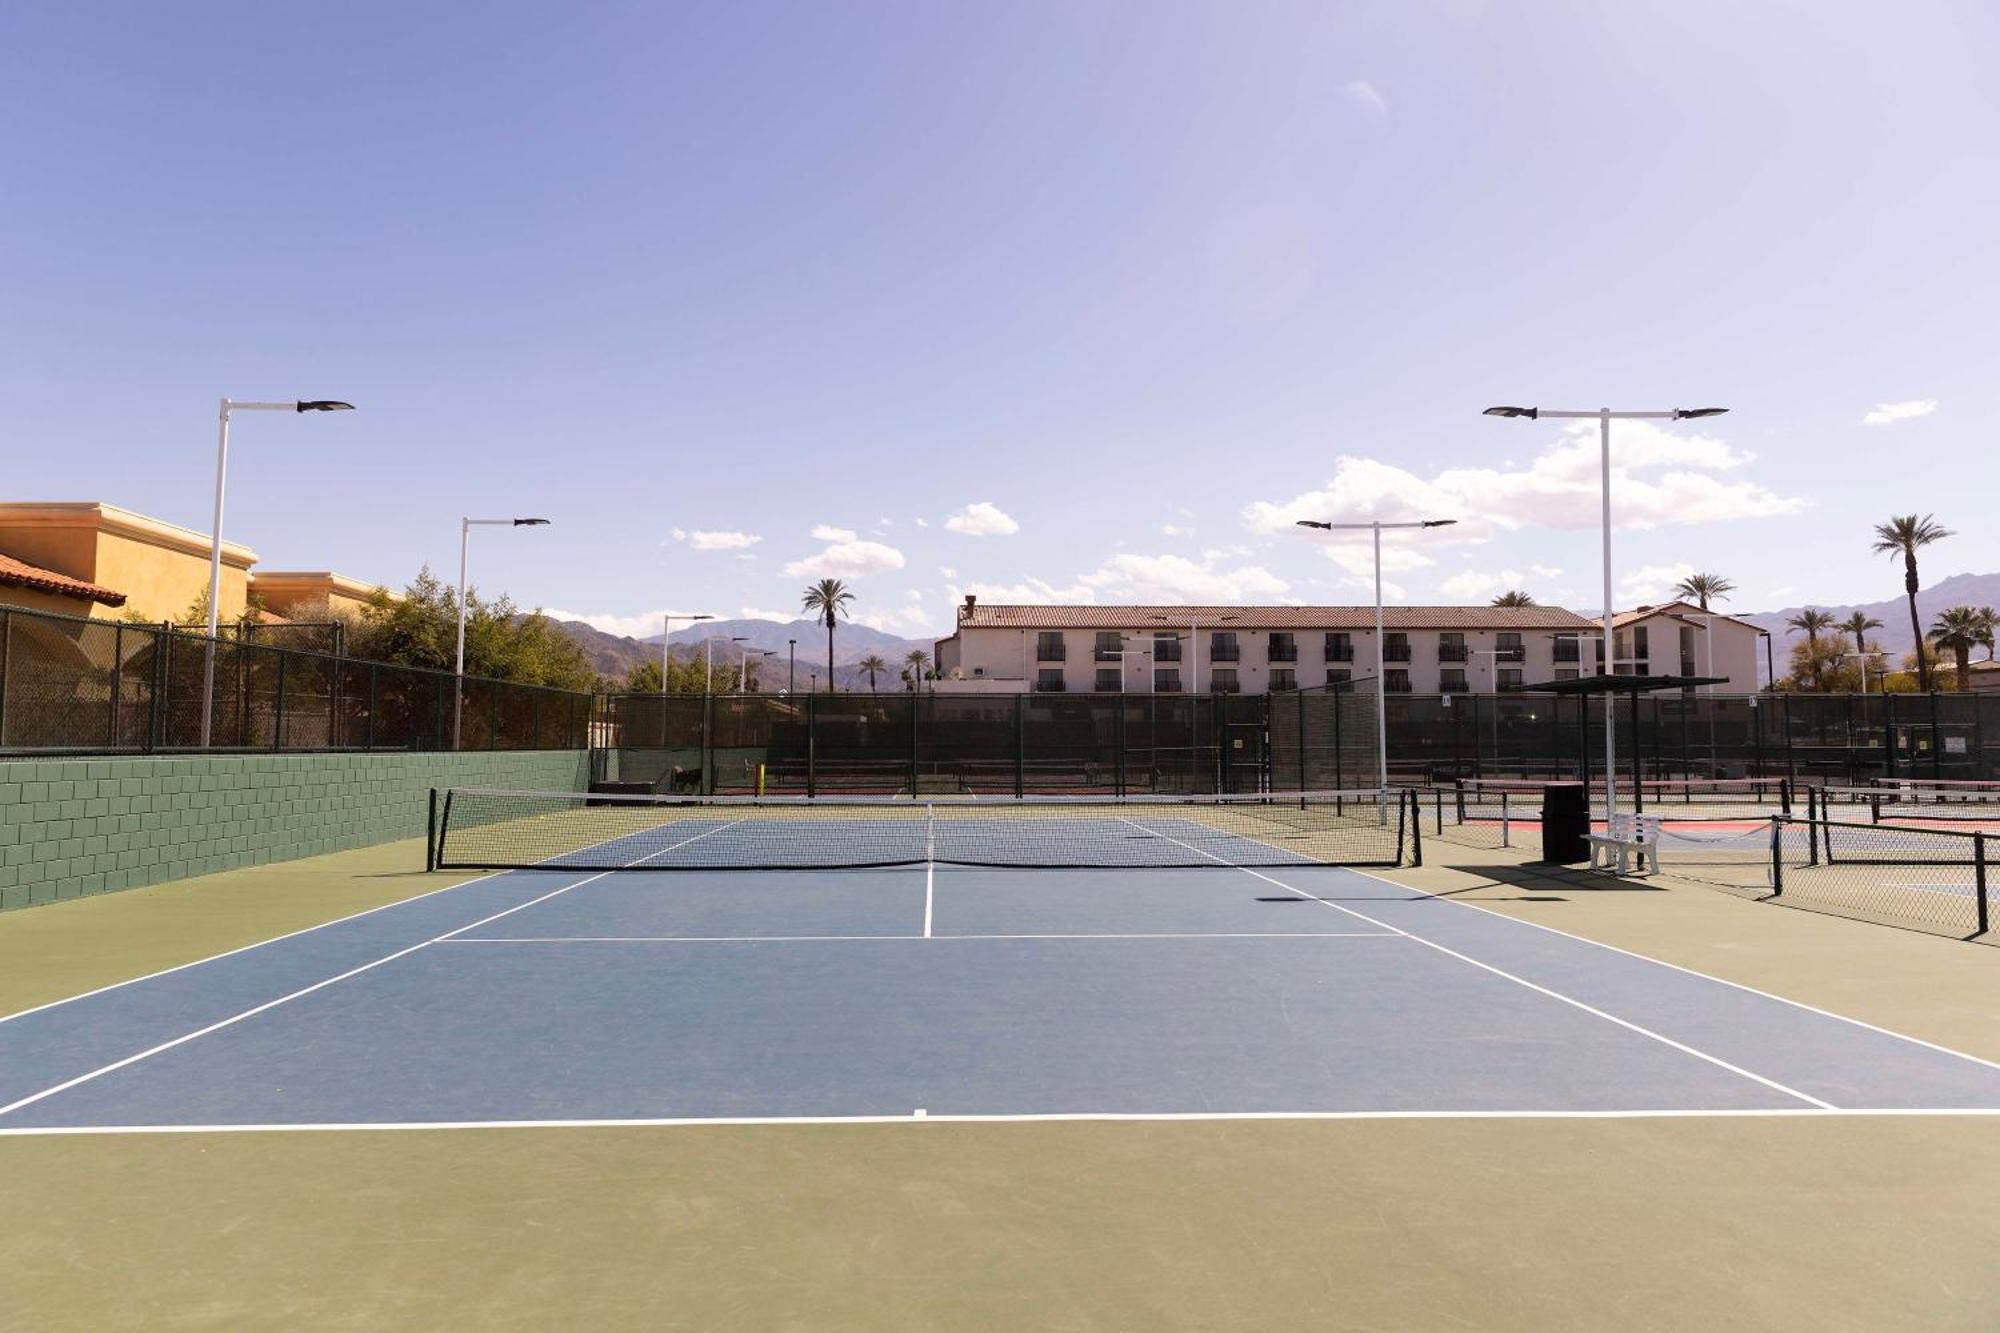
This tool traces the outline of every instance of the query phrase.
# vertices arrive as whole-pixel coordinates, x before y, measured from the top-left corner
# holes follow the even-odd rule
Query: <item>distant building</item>
[[[1706,693],[1755,693],[1761,686],[1759,640],[1764,633],[1757,626],[1718,612],[1705,612],[1692,603],[1676,602],[1654,606],[1644,606],[1614,616],[1615,674],[1702,676],[1725,676],[1727,683],[1704,688]],[[1592,671],[1600,670],[1601,630],[1592,651]]]
[[[2000,691],[2000,661],[1977,661],[1970,664],[1969,689],[1976,691]]]
[[[1317,687],[1376,674],[1373,606],[1119,606],[981,605],[970,596],[959,609],[956,632],[935,645],[939,692],[1268,692]],[[1592,622],[1561,608],[1429,607],[1385,607],[1384,690],[1394,693],[1492,692],[1579,674],[1582,639],[1592,634]]]

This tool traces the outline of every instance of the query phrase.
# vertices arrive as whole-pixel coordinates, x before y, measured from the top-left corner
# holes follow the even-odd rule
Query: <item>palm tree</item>
[[[1695,573],[1686,577],[1671,590],[1676,598],[1696,601],[1703,612],[1709,612],[1711,599],[1717,601],[1728,600],[1728,594],[1735,590],[1734,583],[1722,576],[1706,573]]]
[[[802,609],[813,613],[826,626],[828,643],[828,684],[830,694],[834,689],[834,631],[837,620],[854,598],[842,580],[826,577],[807,589],[802,597]]]
[[[1883,628],[1881,621],[1871,618],[1864,611],[1856,610],[1844,621],[1838,623],[1834,628],[1852,635],[1856,653],[1868,652],[1864,637],[1869,630]]]
[[[923,681],[929,664],[929,656],[922,649],[913,649],[906,655],[903,676],[913,691],[917,689]]]
[[[1529,608],[1537,605],[1534,598],[1525,591],[1512,590],[1492,598],[1491,606],[1498,608]]]
[[[1952,535],[1929,515],[1920,518],[1913,514],[1893,517],[1888,523],[1876,525],[1873,552],[1902,558],[1905,574],[1904,583],[1912,631],[1916,642],[1916,655],[1920,689],[1927,692],[1931,689],[1930,668],[1924,649],[1925,638],[1916,604],[1919,582],[1917,552],[1920,548]]]
[[[1958,684],[1961,690],[1969,688],[1970,653],[1973,647],[1983,641],[1984,627],[1979,609],[1964,605],[1947,608],[1939,613],[1930,630],[1930,639],[1942,650],[1953,653]]]
[[[1992,607],[1982,607],[1977,609],[1981,627],[1981,637],[1979,641],[1987,650],[1989,663],[1995,659],[1996,639],[2000,639],[2000,611]]]
[[[1812,657],[1812,668],[1815,690],[1823,686],[1823,669],[1818,656],[1818,636],[1820,632],[1836,628],[1836,621],[1830,613],[1806,607],[1800,614],[1785,621],[1787,628],[1798,630],[1806,634]]]
[[[871,653],[856,663],[859,669],[866,672],[871,693],[876,692],[877,673],[884,672],[889,668],[887,662],[877,654]]]

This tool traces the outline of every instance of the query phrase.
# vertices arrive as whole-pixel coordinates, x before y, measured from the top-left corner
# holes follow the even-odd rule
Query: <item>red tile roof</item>
[[[0,586],[15,586],[83,598],[115,607],[123,605],[127,599],[125,594],[101,587],[58,573],[34,566],[0,552]]]
[[[958,628],[1085,629],[1142,628],[1158,620],[1169,626],[1185,626],[1191,621],[1203,628],[1227,628],[1230,623],[1247,630],[1368,630],[1374,626],[1374,606],[1005,605],[979,603],[959,610]],[[1551,607],[1505,608],[1486,606],[1390,606],[1383,609],[1386,630],[1587,630],[1592,622],[1566,609]]]

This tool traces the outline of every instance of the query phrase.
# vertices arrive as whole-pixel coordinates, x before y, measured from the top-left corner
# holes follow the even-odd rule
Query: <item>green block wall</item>
[[[575,791],[588,786],[588,751],[399,752],[0,760],[0,911],[423,835],[430,788],[463,787]]]

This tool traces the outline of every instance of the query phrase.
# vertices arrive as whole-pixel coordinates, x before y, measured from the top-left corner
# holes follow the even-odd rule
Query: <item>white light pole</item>
[[[748,641],[748,636],[730,636],[728,642],[735,644],[740,644]],[[712,675],[712,638],[708,643],[711,653],[711,664],[708,669]]]
[[[1389,787],[1386,724],[1386,670],[1381,548],[1381,532],[1386,529],[1426,529],[1454,525],[1455,518],[1391,523],[1384,523],[1378,520],[1360,523],[1340,523],[1299,520],[1297,526],[1327,531],[1371,531],[1373,535],[1373,551],[1375,602],[1375,643],[1377,672],[1376,681],[1378,739],[1378,790],[1386,792]]]
[[[748,663],[752,656],[767,658],[776,654],[771,650],[746,650],[743,654],[740,666],[739,687],[738,694],[747,694],[747,673]]]
[[[663,695],[668,691],[667,678],[670,661],[670,648],[671,626],[675,621],[696,622],[711,620],[713,616],[709,614],[677,615],[663,613],[663,637],[661,671],[662,681],[660,691]]]
[[[253,402],[232,400],[226,397],[220,400],[219,433],[212,532],[207,624],[208,647],[206,653],[200,743],[205,748],[211,744],[214,692],[215,650],[219,629],[219,606],[225,489],[230,417],[234,411],[247,410],[303,413],[353,410],[352,404],[331,400],[302,400],[286,402]]]
[[[1885,649],[1844,653],[1842,658],[1863,658],[1863,691],[1864,697],[1869,693],[1868,682],[1870,670],[1866,659],[1887,657],[1888,654]],[[1887,674],[1885,670],[1877,674]]]
[[[455,687],[453,749],[460,748],[462,729],[462,699],[465,670],[465,644],[467,617],[466,599],[470,527],[475,526],[547,526],[550,520],[543,518],[482,519],[461,517],[461,556],[457,595],[457,617],[455,667]]]
[[[1611,503],[1610,424],[1613,419],[1677,420],[1706,418],[1727,413],[1727,408],[1672,409],[1660,411],[1558,410],[1513,406],[1495,406],[1484,410],[1483,415],[1532,419],[1596,419],[1600,425],[1601,501],[1603,582],[1603,672],[1615,676]],[[1615,699],[1607,687],[1605,713],[1606,788],[1605,807],[1607,827],[1616,810],[1616,773],[1614,727]]]

